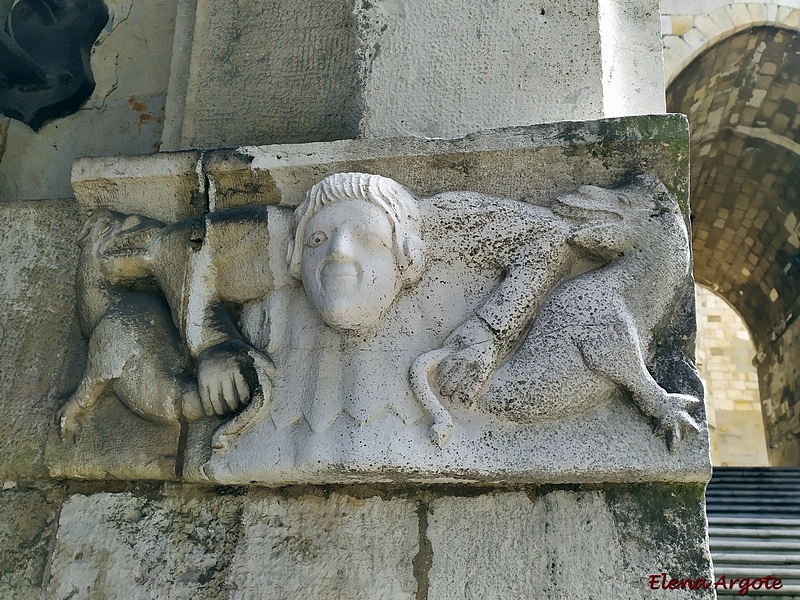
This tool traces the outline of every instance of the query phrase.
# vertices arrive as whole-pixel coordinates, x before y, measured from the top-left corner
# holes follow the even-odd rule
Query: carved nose
[[[353,239],[351,233],[345,229],[338,229],[333,233],[328,246],[328,254],[333,257],[342,257],[349,258],[353,256]]]

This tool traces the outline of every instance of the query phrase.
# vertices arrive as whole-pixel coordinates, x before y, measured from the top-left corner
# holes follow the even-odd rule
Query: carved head
[[[328,324],[339,329],[360,330],[376,323],[392,304],[402,288],[418,281],[424,268],[423,243],[419,234],[419,213],[415,197],[393,179],[361,173],[343,173],[329,176],[311,188],[294,214],[295,226],[294,238],[290,243],[287,257],[290,273],[302,281],[308,297]]]
[[[101,209],[94,212],[84,224],[76,240],[83,250],[83,261],[88,260],[99,268],[102,274],[112,283],[135,281],[149,276],[150,264],[149,242],[153,239],[154,235],[165,226],[162,222],[139,215],[127,215],[105,209]]]
[[[581,186],[575,191],[558,197],[551,206],[552,212],[581,224],[574,232],[570,240],[573,245],[604,261],[615,258],[634,246],[648,246],[653,237],[653,226],[663,228],[661,220],[653,220],[669,213],[676,219],[682,219],[677,201],[657,178],[649,175],[639,175],[620,187],[610,189],[589,185]]]

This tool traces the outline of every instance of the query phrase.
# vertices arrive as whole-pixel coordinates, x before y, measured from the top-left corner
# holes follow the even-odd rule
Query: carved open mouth
[[[598,200],[579,194],[568,194],[557,197],[551,205],[552,212],[563,217],[582,222],[606,222],[622,219],[622,215],[606,206],[598,206]]]
[[[319,273],[319,279],[322,289],[328,291],[340,291],[357,287],[360,279],[360,271],[357,265],[348,261],[344,262],[338,261],[330,261],[323,265]]]
[[[115,234],[109,241],[105,243],[101,251],[101,255],[106,258],[128,257],[147,254],[148,250],[147,245],[152,238],[155,230],[159,228],[153,225],[147,224],[144,229],[137,229]]]

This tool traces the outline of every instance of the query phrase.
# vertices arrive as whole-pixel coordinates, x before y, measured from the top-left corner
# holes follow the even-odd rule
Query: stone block
[[[724,30],[711,16],[701,14],[694,18],[694,26],[700,30],[709,40],[717,40]]]
[[[0,573],[0,596],[5,600],[27,600],[40,597],[56,518],[57,506],[44,492],[25,490],[0,491]]]
[[[0,481],[28,480],[45,476],[44,451],[46,438],[53,425],[54,412],[59,399],[75,381],[74,356],[79,355],[80,337],[76,321],[74,267],[77,256],[75,237],[80,224],[76,203],[68,201],[41,201],[37,202],[5,202],[0,204],[0,271],[3,275],[0,291],[0,303],[4,308],[0,315],[0,339],[2,343],[0,366],[0,387],[3,391],[3,417],[0,421]]]
[[[758,25],[765,23],[767,18],[767,14],[766,5],[762,3],[751,3],[746,5],[750,16],[750,20],[753,24]]]
[[[673,36],[669,36],[664,39],[664,48],[669,50],[677,54],[683,58],[690,56],[694,49],[688,42],[681,37]],[[701,28],[701,32],[705,33]]]
[[[683,38],[688,44],[694,48],[699,48],[703,46],[708,40],[707,36],[698,29],[693,27],[684,34]]]
[[[693,19],[692,15],[675,15],[670,18],[671,26],[670,34],[678,36],[682,36],[693,27]]]
[[[603,76],[603,114],[606,118],[651,113],[662,113],[666,111],[664,94],[654,94],[654,90],[663,90],[665,86],[663,73],[662,40],[651,33],[659,28],[659,3],[655,0],[615,0],[611,3],[600,3],[599,18],[600,22]]]
[[[751,24],[751,17],[746,4],[731,4],[725,8],[729,15],[736,29],[742,29]]]
[[[789,14],[785,16],[782,22],[783,25],[789,28],[796,29],[800,24],[800,9],[794,8]]]
[[[777,13],[776,20],[781,23],[784,23],[786,19],[792,11],[792,7],[784,5],[779,5]]]
[[[725,8],[716,10],[709,15],[712,21],[716,23],[721,32],[728,32],[736,28],[731,15],[728,9],[730,7],[726,6]]]
[[[60,514],[46,590],[48,598],[96,598],[130,600],[158,598],[166,600],[213,600],[228,596],[230,589],[226,576],[240,530],[239,514],[241,498],[235,495],[218,496],[204,491],[185,487],[179,490],[168,489],[165,493],[146,491],[141,495],[126,492],[71,496],[65,503]]]
[[[231,597],[243,600],[277,600],[285,598],[337,598],[353,600],[399,600],[417,598],[418,584],[414,576],[413,561],[419,550],[419,521],[415,504],[403,499],[384,500],[378,497],[362,499],[335,493],[325,497],[314,496],[282,497],[254,494],[249,497],[242,515],[243,537],[232,560],[229,584],[235,591]]]
[[[176,154],[155,154],[138,157],[122,164],[117,158],[80,159],[75,162],[72,173],[72,188],[83,213],[86,217],[93,210],[112,207],[118,212],[139,214],[163,221],[169,222],[204,213],[207,207],[207,194],[206,185],[200,165],[201,151]],[[106,176],[110,170],[116,171],[117,175],[112,181]]]
[[[671,82],[679,73],[683,65],[684,59],[686,58],[669,48],[664,48],[664,72],[667,83]]]
[[[465,3],[460,0],[431,3],[424,0],[404,0],[392,4],[376,3],[357,11],[365,44],[363,68],[367,74],[363,84],[364,120],[362,127],[364,136],[385,137],[412,135],[428,137],[453,137],[484,129],[567,119],[584,120],[604,116],[604,55],[611,50],[603,46],[602,16],[597,0],[578,0],[568,5],[556,0],[541,1],[534,10],[525,0],[509,0],[490,8],[480,0]],[[564,43],[570,48],[570,58],[546,50]],[[654,30],[640,23],[639,32],[646,32],[655,43]],[[614,44],[613,33],[606,42]]]
[[[766,7],[766,18],[767,22],[775,22],[778,20],[777,18],[779,6],[776,4],[768,4]]]
[[[661,590],[661,573],[666,573],[666,579],[712,579],[710,557],[703,543],[706,528],[702,486],[612,486],[591,490],[560,489],[488,494],[469,498],[438,498],[430,504],[426,533],[433,561],[428,574],[429,596],[438,600],[458,599],[579,598],[663,598],[665,594],[678,598],[715,598],[713,590]],[[655,576],[655,590],[651,586],[651,576]]]
[[[247,1],[233,5],[201,0],[179,33],[172,86],[176,92],[167,108],[169,118],[165,149],[325,141],[363,136],[382,137],[413,135],[424,137],[452,137],[483,129],[541,122],[614,116],[614,100],[622,97],[630,115],[664,111],[660,62],[657,2],[579,0],[567,6],[556,0],[541,1],[534,10],[524,0],[510,0],[490,7],[479,1],[448,0],[435,3],[411,0],[353,5],[342,0],[316,0],[299,4]],[[568,55],[549,51],[560,44],[570,48]],[[612,64],[623,69],[614,75],[609,69]],[[609,6],[605,17],[598,8]],[[237,39],[235,47],[223,41]]]

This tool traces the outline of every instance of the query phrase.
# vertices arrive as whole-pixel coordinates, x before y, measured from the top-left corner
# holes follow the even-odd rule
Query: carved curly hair
[[[326,206],[343,201],[366,201],[376,206],[385,213],[392,227],[394,242],[394,252],[398,267],[407,286],[419,280],[424,269],[424,244],[419,234],[420,217],[416,199],[411,192],[394,180],[383,176],[360,173],[338,173],[327,177],[312,187],[307,193],[303,202],[294,211],[294,236],[288,247],[287,259],[290,275],[301,280],[301,263],[306,227],[311,218]]]

